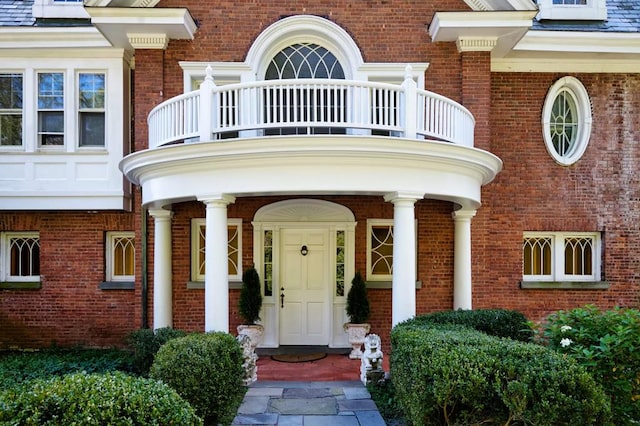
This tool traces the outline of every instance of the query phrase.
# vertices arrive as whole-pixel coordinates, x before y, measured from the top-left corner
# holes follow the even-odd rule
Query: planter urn
[[[348,339],[351,346],[352,346],[352,350],[348,357],[351,359],[361,359],[363,353],[361,348],[365,340],[367,334],[370,330],[370,324],[366,323],[359,324],[355,323],[345,323],[343,327],[345,331],[348,335]]]

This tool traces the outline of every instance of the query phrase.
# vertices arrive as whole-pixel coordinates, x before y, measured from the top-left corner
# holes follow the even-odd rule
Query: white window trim
[[[10,275],[11,268],[10,245],[9,240],[16,237],[25,238],[36,238],[40,239],[39,232],[6,232],[0,233],[0,253],[2,257],[0,265],[0,281],[21,282],[33,282],[40,281],[40,275],[22,276],[14,276]]]
[[[588,145],[591,133],[592,122],[591,103],[589,96],[585,88],[579,80],[574,77],[567,76],[560,79],[553,84],[549,90],[545,99],[542,115],[542,122],[544,142],[548,152],[557,163],[564,166],[572,165],[580,159],[584,153]],[[560,156],[556,151],[553,145],[550,128],[551,116],[554,102],[558,95],[563,91],[567,92],[575,100],[578,128],[575,143],[570,153],[565,156]]]
[[[601,20],[603,21],[607,19],[607,13],[606,0],[587,0],[587,5],[563,5],[553,4],[553,0],[538,0],[539,12],[537,16],[537,20]]]
[[[74,109],[75,111],[74,124],[77,130],[75,140],[76,148],[83,151],[88,150],[102,150],[106,149],[107,141],[107,132],[108,126],[107,107],[109,100],[108,74],[106,70],[86,69],[75,69],[74,86]],[[104,76],[104,99],[102,108],[90,109],[80,109],[80,74],[99,74]],[[81,133],[80,128],[81,124],[80,115],[84,112],[102,113],[103,115],[104,126],[103,145],[81,145]]]
[[[366,276],[367,281],[392,281],[392,274],[386,275],[374,275],[372,269],[372,240],[371,242],[372,228],[375,226],[387,226],[393,228],[394,219],[368,219],[367,222],[367,267],[367,271]],[[392,271],[393,269],[393,256],[392,258]]]
[[[106,258],[106,269],[105,278],[107,282],[131,282],[135,281],[135,275],[115,275],[114,270],[114,242],[116,238],[130,238],[134,239],[134,245],[135,243],[135,232],[111,232],[107,232],[105,252]],[[135,260],[135,250],[134,252],[134,262]]]
[[[0,74],[7,75],[20,75],[22,78],[22,94],[23,100],[21,109],[14,108],[9,108],[5,110],[4,114],[9,115],[18,115],[17,111],[20,110],[19,114],[21,118],[22,126],[21,132],[22,134],[22,140],[20,145],[0,145],[0,151],[23,151],[25,142],[25,116],[24,99],[26,82],[25,81],[25,74],[23,70],[17,70],[13,71],[9,69],[0,69]]]
[[[191,221],[191,280],[195,282],[205,282],[205,275],[199,273],[198,262],[198,254],[201,249],[199,237],[199,228],[205,226],[206,219],[202,218],[193,218]],[[238,229],[238,266],[237,264],[238,274],[229,274],[229,281],[242,281],[242,228],[242,219],[235,219],[231,218],[227,220],[227,227],[234,226]]]
[[[523,235],[523,241],[527,238],[551,238],[552,243],[551,264],[551,275],[523,275],[523,282],[547,281],[564,282],[562,281],[579,282],[595,282],[600,281],[601,271],[601,234],[597,232],[525,232]],[[594,243],[592,258],[592,275],[566,275],[564,272],[564,243],[565,239],[575,237],[581,238],[586,237],[593,237]]]

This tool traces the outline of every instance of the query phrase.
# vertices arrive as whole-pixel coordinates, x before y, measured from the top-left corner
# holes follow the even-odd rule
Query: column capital
[[[220,193],[216,193],[214,194],[198,195],[197,200],[202,202],[206,205],[211,204],[222,204],[227,205],[232,204],[236,201],[236,197],[232,195]]]
[[[173,216],[173,211],[161,208],[151,208],[147,210],[150,215],[155,219],[171,219]]]
[[[412,204],[424,198],[424,193],[420,192],[402,191],[395,192],[391,192],[384,195],[384,199],[386,202],[390,202],[394,204],[401,202],[411,202]]]
[[[466,209],[460,209],[462,210],[457,210],[453,212],[452,213],[452,217],[454,221],[462,220],[462,221],[466,220],[470,220],[475,216],[477,211],[476,210]]]

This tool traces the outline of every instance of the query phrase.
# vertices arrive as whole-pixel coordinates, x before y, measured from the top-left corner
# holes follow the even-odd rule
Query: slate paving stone
[[[360,425],[373,426],[386,426],[386,423],[379,412],[377,411],[357,411],[355,414],[360,424]]]
[[[306,388],[293,388],[291,389],[284,389],[282,396],[284,398],[304,398],[308,399],[313,398],[317,398],[330,397],[335,396],[330,389],[326,388],[314,388],[310,389]]]
[[[261,413],[263,414],[241,415],[237,415],[233,421],[232,425],[278,425],[278,415],[269,413]]]
[[[263,413],[267,412],[268,406],[270,400],[270,396],[249,397],[245,397],[243,401],[238,410],[238,414],[254,414]]]
[[[301,415],[280,415],[279,418],[278,422],[278,426],[303,426],[304,424],[303,418],[305,418]]]
[[[281,397],[285,388],[257,388],[251,387],[246,391],[245,397],[269,396]]]
[[[322,398],[304,399],[300,398],[290,399],[271,399],[269,403],[269,411],[273,413],[287,414],[318,415],[333,415],[337,414],[337,403],[336,399],[332,397]]]
[[[367,389],[363,387],[356,388],[354,387],[346,387],[342,389],[347,399],[370,399],[371,396]]]
[[[332,416],[304,416],[304,426],[359,426],[361,425],[358,420],[355,416],[343,416],[336,415]]]
[[[338,401],[339,409],[341,411],[376,411],[377,408],[374,402],[371,400],[358,399],[360,400],[348,400]]]

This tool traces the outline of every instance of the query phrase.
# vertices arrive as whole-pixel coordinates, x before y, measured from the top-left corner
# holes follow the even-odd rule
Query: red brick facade
[[[472,220],[473,308],[499,307],[523,311],[531,320],[541,320],[552,311],[593,303],[605,308],[640,305],[640,212],[639,151],[640,131],[640,76],[636,74],[574,74],[584,84],[592,101],[593,127],[589,146],[583,158],[571,167],[561,167],[547,154],[542,136],[541,113],[547,90],[563,74],[490,72],[489,52],[459,53],[454,43],[431,43],[426,28],[437,10],[469,10],[462,0],[432,2],[389,0],[350,2],[339,1],[201,2],[161,1],[158,7],[187,7],[200,26],[193,41],[171,41],[166,50],[137,50],[134,86],[134,130],[136,151],[147,148],[147,115],[155,105],[183,92],[183,77],[178,61],[242,61],[256,36],[281,17],[300,14],[320,15],[338,24],[354,38],[367,62],[429,62],[425,77],[425,88],[465,104],[476,117],[476,147],[492,152],[504,161],[504,170],[482,191],[483,203]],[[135,212],[0,212],[0,231],[40,231],[42,286],[39,290],[0,290],[0,348],[79,344],[106,346],[121,344],[126,333],[143,325],[142,226],[140,191],[136,191]],[[603,233],[602,279],[610,283],[609,290],[522,290],[519,285],[522,275],[522,234],[526,231],[586,231]],[[452,203],[424,199],[416,204],[418,243],[418,267],[417,314],[451,309],[453,299],[453,238]],[[204,329],[204,290],[190,290],[191,218],[204,218],[204,205],[196,201],[172,205],[173,326],[182,330]],[[105,232],[119,230],[136,231],[136,290],[100,290],[98,286],[104,279]],[[355,270],[366,271],[366,220],[393,218],[393,205],[378,197],[329,196],[320,198],[344,205],[353,212],[356,222]],[[259,208],[285,197],[238,198],[228,209],[228,217],[243,219],[243,267],[253,264],[253,216]],[[391,290],[370,289],[372,330],[388,342],[391,319]],[[147,283],[147,322],[153,325],[153,218],[148,219]],[[238,290],[230,290],[230,332],[240,323],[237,308]]]

